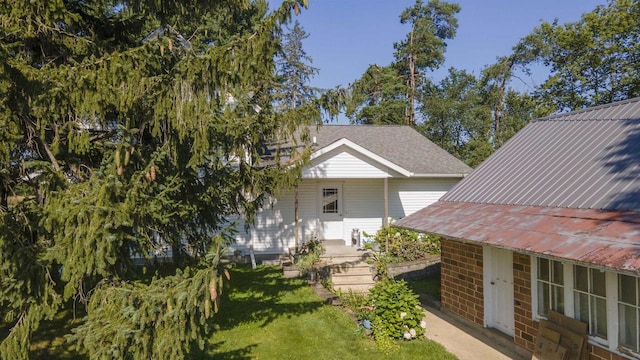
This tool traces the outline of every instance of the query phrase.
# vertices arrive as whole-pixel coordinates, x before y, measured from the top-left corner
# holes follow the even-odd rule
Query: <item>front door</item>
[[[321,234],[319,235],[324,239],[328,240],[337,239],[344,239],[343,216],[343,203],[342,184],[333,183],[331,184],[321,184],[319,187],[319,217]]]
[[[484,254],[485,290],[485,314],[487,326],[494,328],[510,336],[514,336],[514,297],[513,274],[513,255],[511,251],[490,247],[484,247]]]

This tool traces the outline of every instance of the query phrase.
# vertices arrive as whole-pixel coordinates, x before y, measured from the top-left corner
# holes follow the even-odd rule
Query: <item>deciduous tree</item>
[[[576,110],[584,107],[607,103],[640,95],[640,8],[640,2],[629,0],[612,0],[605,6],[598,6],[594,11],[584,14],[579,21],[565,24],[543,22],[537,27],[514,48],[514,57],[523,64],[540,63],[545,64],[551,73],[536,92],[543,102],[552,105],[556,111]]]

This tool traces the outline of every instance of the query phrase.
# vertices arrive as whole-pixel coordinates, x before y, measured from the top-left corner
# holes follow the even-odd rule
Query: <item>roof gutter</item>
[[[420,177],[441,178],[463,178],[467,176],[469,174],[420,174],[410,173],[410,177]]]

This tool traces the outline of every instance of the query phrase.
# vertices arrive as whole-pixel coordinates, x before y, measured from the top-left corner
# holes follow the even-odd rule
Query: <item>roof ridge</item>
[[[319,127],[372,127],[387,128],[392,127],[396,127],[411,128],[411,126],[409,125],[397,124],[384,125],[378,124],[324,124]],[[313,126],[315,125],[310,125]]]
[[[578,110],[562,113],[554,114],[532,120],[531,123],[535,122],[556,120],[558,118],[563,121],[579,121],[582,119],[570,118],[566,117],[584,113],[596,111],[605,109],[625,105],[632,103],[640,102],[640,97],[636,97],[634,98],[626,99],[611,103],[599,105]],[[587,119],[590,120],[610,121],[619,120],[628,120],[631,118],[602,118],[600,119]]]

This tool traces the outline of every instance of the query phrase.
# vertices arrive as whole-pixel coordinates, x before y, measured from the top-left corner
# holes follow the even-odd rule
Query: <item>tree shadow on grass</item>
[[[240,345],[236,348],[221,350],[226,347],[226,341],[215,337],[218,331],[230,330],[240,326],[264,328],[277,319],[296,317],[305,314],[312,313],[324,305],[323,301],[312,292],[307,281],[303,279],[287,279],[282,276],[282,270],[278,267],[261,266],[256,269],[247,266],[239,265],[231,271],[231,279],[226,284],[220,300],[220,311],[214,316],[211,326],[213,328],[211,340],[203,351],[195,348],[190,357],[191,359],[231,359],[238,360],[253,359],[258,345],[254,343]]]
[[[283,317],[293,317],[313,312],[324,305],[321,299],[314,297],[301,297],[295,296],[297,292],[309,288],[308,281],[299,278],[293,279],[282,278],[282,269],[275,267],[259,267],[255,270],[241,265],[232,271],[230,280],[225,287],[220,303],[220,311],[214,318],[215,326],[222,330],[229,329],[244,323],[259,323],[261,328],[266,326],[274,320]]]
[[[243,348],[231,350],[223,352],[216,353],[215,355],[207,355],[202,351],[198,350],[193,352],[191,358],[194,359],[207,359],[212,360],[216,359],[233,360],[249,360],[255,358],[254,351],[257,345],[253,344],[255,345],[250,345]],[[218,342],[208,345],[212,348],[216,348],[222,346],[225,342]]]

